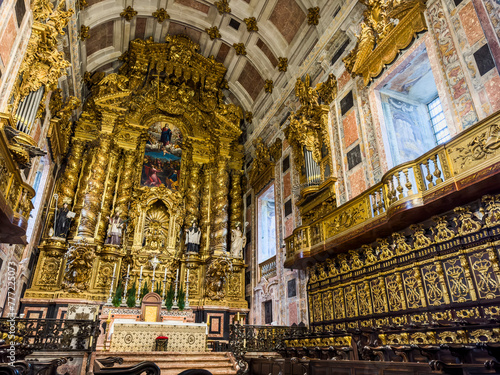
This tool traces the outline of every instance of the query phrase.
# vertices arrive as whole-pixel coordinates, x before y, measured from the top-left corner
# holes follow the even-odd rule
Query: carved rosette
[[[227,157],[221,156],[217,168],[217,176],[215,186],[215,201],[213,209],[215,213],[214,226],[214,240],[213,245],[215,249],[225,251],[227,250],[228,216],[228,204],[229,184],[228,161]]]
[[[88,183],[88,188],[85,195],[81,215],[81,219],[77,235],[85,238],[94,238],[95,229],[97,224],[97,218],[102,196],[104,191],[104,186],[111,148],[112,137],[107,134],[105,135],[101,135],[96,156]]]
[[[79,172],[81,168],[83,152],[85,148],[85,144],[82,140],[75,139],[72,144],[72,147],[68,158],[68,162],[63,174],[60,184],[59,202],[61,206],[65,202],[71,204],[75,195],[75,191],[77,186],[78,180]]]
[[[198,221],[199,215],[200,193],[200,170],[201,166],[197,163],[192,163],[190,168],[188,181],[187,182],[186,201],[187,199],[186,205],[187,217],[186,225],[190,226],[193,221]]]

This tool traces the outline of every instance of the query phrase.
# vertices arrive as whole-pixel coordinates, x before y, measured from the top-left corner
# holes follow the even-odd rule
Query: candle
[[[117,264],[116,263],[114,264],[113,277],[115,277],[116,268]]]
[[[177,283],[179,276],[179,268],[177,270],[176,281]]]
[[[153,267],[153,273],[152,280],[156,279],[155,278],[155,267]]]
[[[187,272],[186,281],[189,282],[189,269],[188,267]]]
[[[140,273],[140,278],[142,279],[143,266],[141,266]]]
[[[167,278],[167,269],[165,266],[165,271],[164,278],[165,282]]]
[[[127,277],[129,277],[130,265],[129,263],[127,270]]]

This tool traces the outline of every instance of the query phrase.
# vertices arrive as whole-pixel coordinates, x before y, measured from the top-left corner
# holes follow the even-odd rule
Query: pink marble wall
[[[350,191],[351,191],[350,196],[351,199],[357,196],[366,190],[367,186],[366,187],[366,182],[365,171],[362,165],[357,167],[356,167],[354,173],[353,171],[349,177]]]
[[[500,77],[497,73],[495,76],[485,83],[485,89],[489,99],[491,106],[493,112],[500,110]]]
[[[298,319],[297,308],[297,303],[295,302],[291,302],[288,306],[288,314],[289,320],[288,324],[290,325],[299,323]]]
[[[350,81],[351,77],[351,76],[347,70],[344,70],[344,71],[337,80],[338,84],[338,89],[339,91],[343,89],[346,84]]]
[[[356,117],[354,108],[352,108],[344,118],[342,122],[344,131],[344,145],[346,148],[353,144],[359,137],[358,131],[358,127],[356,121]]]
[[[283,182],[283,199],[286,200],[291,194],[291,177],[290,172],[289,172],[284,175],[282,180]]]
[[[14,18],[14,14],[12,14],[7,22],[7,25],[0,39],[0,56],[4,65],[7,66],[9,62],[11,51],[17,35],[17,32]]]
[[[285,238],[289,236],[293,233],[293,217],[289,217],[285,222]]]
[[[467,40],[470,46],[474,45],[477,42],[485,36],[482,30],[481,25],[478,18],[473,5],[471,1],[459,11],[459,15],[462,25],[464,29]]]

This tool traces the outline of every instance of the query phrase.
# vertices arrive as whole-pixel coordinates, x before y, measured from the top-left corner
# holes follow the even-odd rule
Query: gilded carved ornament
[[[288,67],[288,58],[284,57],[278,57],[278,70],[281,72],[286,72]]]
[[[396,58],[399,51],[407,47],[413,39],[417,33],[427,29],[424,16],[425,0],[360,0],[366,7],[363,21],[360,26],[361,28],[355,48],[343,59],[347,70],[354,76],[362,76],[365,84],[380,74],[385,65],[389,64]]]
[[[243,22],[244,21],[247,27],[247,31],[250,32],[258,31],[259,29],[257,25],[257,21],[255,17],[251,17],[249,18],[244,18]]]
[[[85,291],[89,288],[90,279],[88,276],[91,271],[95,255],[95,249],[89,246],[85,243],[75,245],[69,248],[65,256],[66,260],[66,268],[64,272],[64,277],[62,285],[63,289],[64,289],[71,293],[80,293]]]
[[[121,17],[130,22],[138,13],[137,10],[136,12],[132,6],[127,6],[120,14]]]
[[[78,36],[80,40],[84,41],[85,40],[89,38],[90,36],[89,32],[90,28],[89,26],[81,25],[80,31]]]
[[[18,74],[18,83],[13,91],[14,101],[11,112],[15,113],[20,100],[31,92],[36,91],[45,85],[45,95],[57,87],[58,79],[65,74],[65,69],[70,66],[70,63],[64,59],[64,53],[58,50],[58,37],[65,34],[64,30],[70,18],[74,13],[74,9],[64,10],[66,2],[61,1],[56,9],[49,0],[35,0],[32,4],[33,15],[35,20],[33,27],[33,31],[29,40],[26,53]],[[42,106],[44,102],[44,97],[41,101]]]
[[[217,27],[218,26],[212,26],[214,27],[206,28],[205,30],[209,36],[211,40],[218,39],[222,38],[221,37],[221,35]]]
[[[219,12],[219,14],[223,15],[225,13],[229,13],[231,12],[231,8],[229,6],[229,1],[227,0],[219,0],[214,3],[216,6]]]
[[[318,25],[320,16],[320,8],[318,7],[313,7],[308,9],[307,20],[309,25]]]
[[[241,55],[246,56],[247,54],[246,49],[244,43],[234,43],[233,46],[236,52],[236,55]]]
[[[264,88],[265,92],[268,93],[272,93],[274,86],[273,80],[266,79],[265,81]]]
[[[170,19],[170,16],[164,8],[161,8],[152,13],[152,16],[156,18],[158,22],[159,23],[163,23],[165,20]]]
[[[331,74],[325,83],[320,83],[315,88],[311,88],[309,75],[306,75],[304,82],[298,77],[295,87],[295,94],[299,99],[301,106],[298,111],[290,115],[290,124],[285,130],[285,134],[293,149],[294,159],[296,168],[299,170],[304,163],[303,147],[312,152],[313,159],[319,164],[321,161],[321,150],[323,143],[329,152],[328,117],[328,108],[324,105],[319,105],[318,100],[320,94],[326,97],[331,98],[335,96],[337,84],[335,77]]]
[[[248,123],[252,123],[253,119],[253,113],[251,112],[245,112],[245,119]]]
[[[255,156],[252,164],[252,168],[249,175],[249,180],[252,185],[260,176],[272,163],[271,159],[271,155],[269,149],[263,141],[261,137],[259,137],[253,140],[253,145],[255,149]]]

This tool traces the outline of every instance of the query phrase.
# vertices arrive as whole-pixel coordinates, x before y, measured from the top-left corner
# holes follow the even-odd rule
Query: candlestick
[[[175,291],[173,305],[172,307],[174,308],[178,308],[177,296],[178,288],[178,287],[179,269],[178,267],[177,272],[175,284]]]
[[[116,268],[116,262],[114,265],[113,276],[112,276],[110,288],[109,295],[108,299],[106,304],[108,305],[112,305],[112,299],[113,287],[115,278]]]
[[[189,270],[190,272],[189,268],[187,268],[186,285],[185,302],[185,309],[188,309],[189,307]]]
[[[125,278],[125,286],[123,295],[122,299],[121,306],[126,306],[126,304],[128,284],[130,278],[129,274],[130,270],[130,265],[129,263],[127,270],[127,275]]]
[[[139,285],[137,293],[136,304],[136,306],[140,306],[141,301],[140,298],[141,291],[142,279],[142,265],[141,268],[141,274],[139,280]]]

